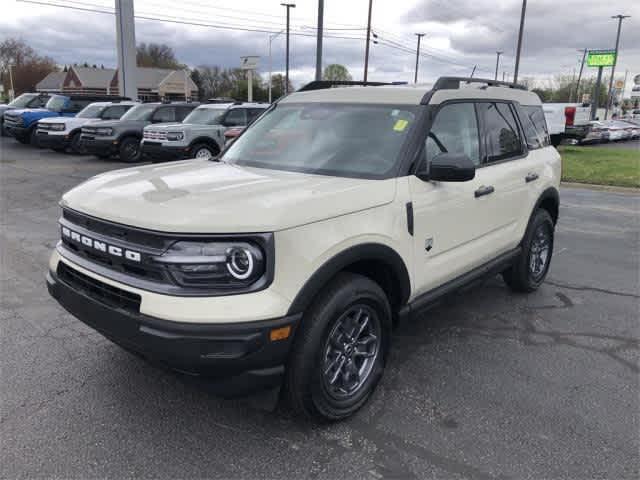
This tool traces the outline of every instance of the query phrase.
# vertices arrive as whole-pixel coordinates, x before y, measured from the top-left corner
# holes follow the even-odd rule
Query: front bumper
[[[118,141],[113,138],[104,138],[89,136],[82,134],[80,139],[80,143],[83,149],[89,154],[100,156],[106,156],[118,154]]]
[[[272,320],[225,324],[199,324],[170,321],[152,317],[108,304],[96,298],[95,284],[84,288],[73,285],[59,277],[57,272],[50,271],[47,276],[47,286],[50,293],[66,310],[80,320],[123,348],[152,362],[186,374],[210,377],[214,391],[226,396],[234,396],[280,385],[283,377],[285,364],[301,314]],[[272,330],[291,326],[291,332],[285,340],[270,340]]]
[[[64,149],[69,146],[70,140],[68,136],[64,134],[53,134],[45,132],[38,130],[37,135],[38,145],[43,148],[60,149]]]
[[[17,138],[25,138],[29,133],[29,129],[23,126],[12,125],[5,122],[4,127],[4,131],[10,136]]]
[[[144,140],[141,144],[141,151],[144,159],[147,160],[166,161],[188,159],[189,158],[189,146],[183,146],[179,147],[175,146],[167,146],[160,143],[149,143]]]

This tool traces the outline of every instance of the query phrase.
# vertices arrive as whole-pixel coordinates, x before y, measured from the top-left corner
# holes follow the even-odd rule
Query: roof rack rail
[[[500,81],[491,79],[487,79],[470,77],[439,77],[434,86],[432,91],[447,89],[459,89],[461,83],[483,83],[488,86],[497,87],[505,87],[522,90],[527,90],[527,87],[523,85],[510,82]]]
[[[406,85],[408,82],[386,82],[354,81],[332,80],[317,80],[309,83],[300,88],[298,92],[317,90],[331,88],[337,86],[378,86],[401,85]]]

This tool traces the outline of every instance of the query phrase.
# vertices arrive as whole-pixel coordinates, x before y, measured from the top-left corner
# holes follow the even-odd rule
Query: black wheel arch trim
[[[363,261],[377,261],[382,262],[391,269],[398,282],[400,293],[400,306],[405,305],[409,298],[411,289],[409,272],[401,256],[389,246],[376,243],[367,243],[347,248],[328,260],[319,268],[313,274],[306,282],[295,298],[288,310],[287,315],[291,315],[304,312],[324,286],[336,275],[351,265]]]
[[[543,191],[538,198],[534,207],[532,210],[530,218],[531,219],[537,209],[541,208],[541,206],[545,201],[550,199],[554,202],[556,209],[556,213],[550,212],[555,225],[557,223],[559,216],[559,207],[560,203],[558,190],[554,187],[549,187]]]
[[[126,131],[118,135],[116,140],[119,145],[123,140],[127,138],[132,137],[138,140],[138,141],[142,140],[142,135],[140,132],[134,131]]]
[[[214,146],[218,149],[218,153],[222,152],[222,148],[214,139],[204,136],[206,137],[198,137],[189,143],[189,150],[193,149],[193,147],[199,144],[205,144],[209,146]]]

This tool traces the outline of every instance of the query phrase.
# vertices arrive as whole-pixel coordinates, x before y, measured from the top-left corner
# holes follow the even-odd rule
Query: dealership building
[[[67,72],[52,72],[35,86],[38,92],[89,95],[118,95],[118,73],[116,69],[71,66]],[[181,70],[137,67],[136,75],[138,92],[138,99],[142,101],[176,100],[197,99],[198,95],[197,87],[190,77],[187,72]]]

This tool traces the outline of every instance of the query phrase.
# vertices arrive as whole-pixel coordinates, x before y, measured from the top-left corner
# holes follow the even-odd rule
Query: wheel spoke
[[[369,316],[365,315],[363,319],[361,324],[359,326],[358,331],[354,337],[353,336],[354,340],[358,340],[362,334],[364,330],[368,325],[369,323]]]
[[[332,385],[335,383],[339,376],[345,363],[346,359],[345,357],[341,357],[341,359],[337,368],[334,374],[330,380],[330,384]]]

